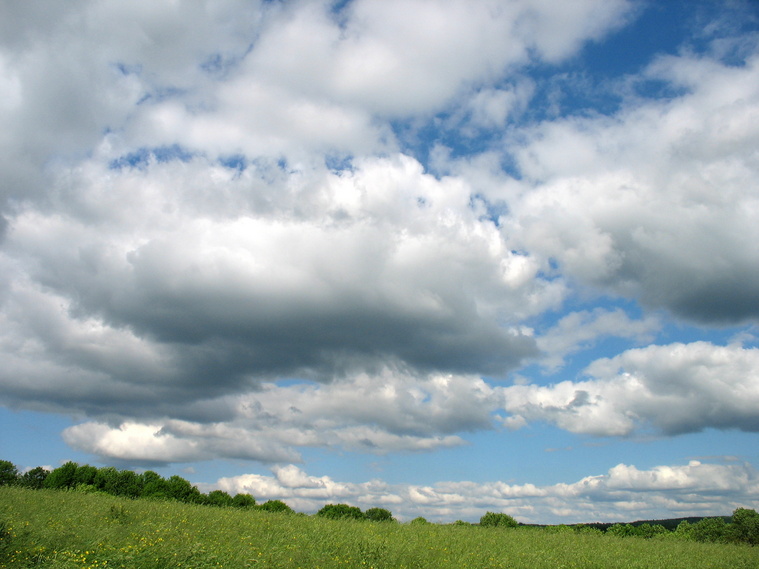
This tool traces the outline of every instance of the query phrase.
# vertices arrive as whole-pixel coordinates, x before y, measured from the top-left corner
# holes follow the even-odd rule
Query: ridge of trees
[[[223,490],[214,490],[205,495],[188,481],[177,475],[166,478],[151,470],[138,474],[130,470],[119,470],[114,467],[99,468],[70,461],[50,471],[42,467],[33,468],[21,474],[13,463],[0,459],[0,486],[9,485],[25,487],[31,489],[50,489],[94,493],[102,493],[136,499],[170,500],[201,505],[291,513],[295,512],[282,500],[269,500],[259,505],[251,494],[239,493],[233,496]],[[703,542],[759,544],[759,513],[752,509],[738,508],[729,516],[641,521],[626,523],[605,524],[599,523],[550,526],[537,526],[553,531],[588,532],[623,537],[657,538],[662,536]],[[383,508],[371,508],[363,512],[357,507],[346,504],[327,504],[315,514],[320,517],[336,520],[366,520],[378,522],[396,522],[391,512]],[[515,528],[523,525],[505,513],[488,512],[479,519],[480,527]],[[415,525],[429,523],[424,517],[417,517],[409,523]],[[458,520],[453,525],[469,526],[476,525]]]

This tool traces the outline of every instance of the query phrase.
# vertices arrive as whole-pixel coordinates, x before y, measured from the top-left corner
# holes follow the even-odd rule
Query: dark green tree
[[[376,521],[380,522],[385,521],[394,521],[392,514],[389,510],[381,508],[376,507],[366,510],[365,515],[366,519],[372,521]]]
[[[759,545],[759,513],[752,509],[738,508],[733,513],[732,520],[727,529],[727,535],[730,541],[755,545]]]
[[[97,477],[98,468],[93,466],[87,465],[79,465],[74,475],[74,486],[77,486],[81,484],[88,485],[94,485],[96,475]]]
[[[705,518],[692,525],[692,536],[696,541],[705,542],[724,542],[727,538],[727,524],[723,518],[719,517]]]
[[[14,485],[18,482],[19,478],[19,473],[17,468],[14,464],[9,461],[2,460],[0,463],[0,486],[7,485]]]
[[[268,500],[259,506],[259,509],[270,512],[293,513],[293,510],[287,504],[280,500]]]
[[[176,475],[169,478],[166,482],[168,497],[181,502],[192,503],[197,503],[202,500],[201,495],[197,488],[191,485],[189,481]]]
[[[113,495],[119,495],[120,473],[115,467],[110,466],[108,467],[103,467],[98,469],[94,479],[93,484],[100,491]]]
[[[249,494],[243,493],[237,493],[232,500],[232,506],[239,508],[243,508],[245,509],[254,507],[256,504],[254,497]]]
[[[232,506],[233,499],[227,492],[220,490],[216,490],[209,492],[205,500],[204,500],[206,504],[219,507],[225,507]]]
[[[328,504],[323,507],[317,512],[317,516],[324,517],[330,519],[352,519],[361,520],[366,519],[365,514],[358,507],[342,504]]]
[[[132,498],[138,498],[141,494],[142,490],[141,477],[131,470],[123,470],[118,472],[117,487],[117,495]]]
[[[55,469],[46,477],[43,485],[45,488],[58,489],[65,489],[73,487],[75,483],[75,476],[78,466],[75,462],[70,461]]]
[[[33,489],[41,489],[44,485],[45,480],[50,472],[46,469],[40,466],[38,466],[28,471],[21,476],[19,481],[22,486]]]
[[[503,513],[488,512],[480,518],[480,526],[487,527],[504,527],[513,528],[519,526],[518,522],[510,515]]]
[[[142,488],[140,493],[140,497],[154,499],[168,499],[169,497],[168,482],[156,472],[148,470],[143,473],[140,477]]]

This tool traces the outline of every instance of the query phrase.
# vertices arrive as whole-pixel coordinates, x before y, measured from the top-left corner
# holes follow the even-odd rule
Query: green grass
[[[712,567],[722,569],[759,567],[759,547],[699,543],[666,539],[617,538],[610,536],[552,531],[536,528],[492,528],[446,525],[415,525],[361,521],[335,521],[311,516],[225,509],[168,502],[123,499],[105,495],[0,487],[0,568],[44,567],[49,568],[127,568],[131,569],[272,567],[309,569],[347,567],[402,568],[523,568],[527,569],[592,568],[690,569]]]

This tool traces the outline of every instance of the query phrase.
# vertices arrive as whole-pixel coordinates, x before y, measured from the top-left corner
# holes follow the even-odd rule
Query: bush
[[[237,493],[232,500],[232,506],[239,508],[250,508],[255,507],[256,503],[255,499],[251,495],[243,493]]]
[[[515,519],[509,515],[502,513],[488,512],[480,518],[480,526],[487,527],[505,527],[514,528],[519,525]]]
[[[357,507],[351,506],[347,504],[327,504],[317,512],[317,516],[324,517],[330,519],[355,519],[359,520],[366,519],[365,514]]]
[[[280,500],[269,500],[259,506],[259,509],[270,512],[274,512],[295,513],[287,504]]]
[[[423,517],[420,516],[413,519],[409,522],[412,525],[422,525],[431,524]]]
[[[367,520],[374,521],[382,522],[385,521],[395,521],[390,511],[386,509],[380,508],[371,508],[365,511],[365,516]]]
[[[204,499],[204,503],[214,506],[221,507],[225,507],[232,506],[233,499],[227,492],[220,490],[215,490],[208,493],[207,497]]]
[[[759,514],[755,510],[743,508],[738,508],[733,512],[732,523],[727,526],[727,536],[729,541],[754,545],[759,545]]]
[[[723,518],[715,517],[711,518],[705,518],[693,525],[691,530],[693,538],[697,541],[704,542],[712,542],[719,543],[727,541],[727,524]]]

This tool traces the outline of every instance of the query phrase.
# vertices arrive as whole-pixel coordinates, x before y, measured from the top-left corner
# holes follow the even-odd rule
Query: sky
[[[487,511],[507,512],[523,523],[609,522],[729,514],[737,507],[759,508],[759,3],[752,0],[269,0],[42,0],[0,4],[0,457],[24,469],[74,462],[183,476],[205,492],[216,489],[285,501],[297,511],[312,513],[328,502],[388,508],[399,520],[476,521]]]

